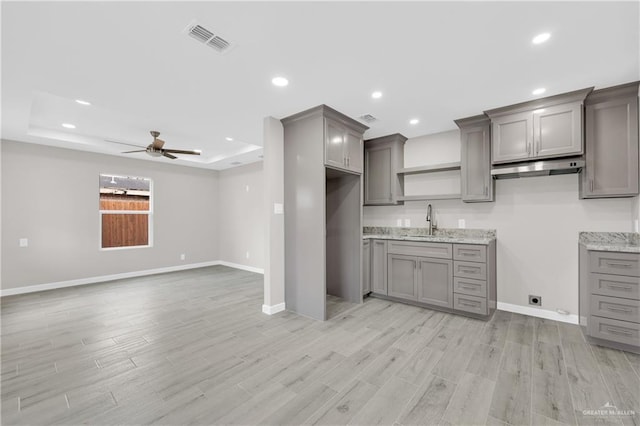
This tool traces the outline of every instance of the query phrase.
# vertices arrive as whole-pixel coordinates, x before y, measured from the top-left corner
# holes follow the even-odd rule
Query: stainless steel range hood
[[[494,166],[491,171],[491,175],[496,179],[507,179],[525,177],[553,175],[576,173],[580,172],[584,166],[585,162],[583,157],[570,157],[572,158],[558,159],[507,165],[501,166]]]

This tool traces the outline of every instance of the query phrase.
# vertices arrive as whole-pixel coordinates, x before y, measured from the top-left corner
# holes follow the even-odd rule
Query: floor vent
[[[377,121],[377,118],[370,114],[364,114],[359,117],[359,119],[364,121],[368,123],[371,123]]]
[[[193,22],[185,29],[189,36],[212,48],[220,53],[225,53],[232,47],[231,43],[219,35],[215,34],[211,31],[196,23]]]

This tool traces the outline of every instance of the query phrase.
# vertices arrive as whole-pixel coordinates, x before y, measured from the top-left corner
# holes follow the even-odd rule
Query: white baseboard
[[[262,307],[262,312],[268,315],[272,315],[285,310],[285,303],[279,303],[281,304],[273,305],[267,305],[263,304]]]
[[[525,306],[510,304],[501,302],[497,302],[497,309],[500,310],[516,313],[530,316],[547,319],[573,324],[579,324],[579,320],[578,315],[573,314],[565,315],[552,311],[543,309]]]
[[[231,266],[224,262],[218,261],[209,261],[205,262],[182,265],[138,271],[115,274],[64,281],[35,285],[0,290],[0,297],[14,295],[23,294],[54,289],[84,285],[95,284],[107,281],[164,273],[198,268],[226,264],[224,265]]]
[[[219,261],[218,265],[221,265],[243,270],[256,273],[263,274],[264,274],[264,269],[250,266],[243,265],[225,261]]]

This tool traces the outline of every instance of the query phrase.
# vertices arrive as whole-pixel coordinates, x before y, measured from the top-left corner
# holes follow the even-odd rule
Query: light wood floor
[[[640,356],[585,344],[578,327],[499,311],[489,323],[375,299],[353,307],[330,300],[333,318],[322,323],[285,312],[270,317],[261,313],[263,276],[219,266],[208,268],[12,297],[2,298],[2,367],[1,372],[2,424],[331,424],[481,425],[640,424]],[[598,417],[583,414],[583,410],[597,410],[608,403],[622,410],[635,410],[636,416],[610,415]]]

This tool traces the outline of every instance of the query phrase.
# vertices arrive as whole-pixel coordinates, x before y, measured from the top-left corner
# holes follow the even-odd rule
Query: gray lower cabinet
[[[376,290],[375,277],[378,273],[374,271],[379,261],[375,257],[375,244],[372,248],[372,295],[388,295],[393,298],[426,307],[441,308],[447,311],[486,317],[490,315],[496,307],[495,252],[495,241],[486,246],[478,245],[388,240],[386,247],[386,262],[387,268],[386,293]]]
[[[586,165],[581,173],[580,186],[580,198],[628,197],[639,195],[639,131],[638,108],[638,88],[640,81],[595,91],[585,101],[585,155]]]
[[[449,308],[453,308],[453,287],[452,264],[452,260],[417,257],[417,277],[416,281],[417,287],[417,301],[424,303]]]
[[[586,336],[597,344],[640,353],[640,253],[628,253],[605,251],[588,251],[584,246],[580,246],[580,323]]]
[[[371,292],[382,295],[387,295],[387,241],[383,240],[371,240],[371,273],[370,277],[371,283]]]
[[[484,115],[479,115],[454,121],[460,129],[461,147],[461,197],[464,202],[489,202],[494,201],[494,181],[491,175],[491,143],[490,132],[491,124],[489,118]]]
[[[362,285],[363,295],[368,295],[371,291],[371,249],[370,251],[371,243],[370,239],[363,240],[362,263]]]
[[[403,168],[403,146],[407,138],[400,134],[390,135],[364,141],[364,205],[388,205],[401,204],[397,198],[403,195],[403,175],[398,175],[398,171]]]
[[[418,261],[418,257],[396,254],[388,254],[388,295],[399,298],[410,300],[417,300],[416,275]]]

